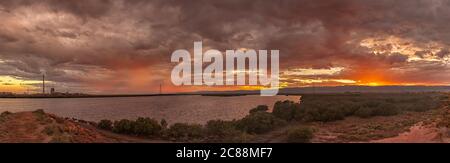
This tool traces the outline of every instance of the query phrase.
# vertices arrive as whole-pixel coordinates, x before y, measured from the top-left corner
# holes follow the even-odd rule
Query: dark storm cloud
[[[0,2],[0,5],[5,6],[4,10],[11,12],[11,11],[19,7],[32,7],[35,5],[47,5],[49,9],[55,12],[69,12],[76,15],[83,17],[97,17],[102,16],[107,13],[113,4],[111,0],[5,0]]]
[[[438,58],[443,58],[449,56],[450,52],[448,49],[441,49],[437,54],[436,52],[436,56],[440,57]]]
[[[389,71],[394,68],[407,77],[404,72],[420,74],[421,69],[435,62],[408,62],[411,55],[400,52],[391,52],[397,45],[390,44],[378,45],[378,50],[389,51],[376,56],[372,49],[359,45],[366,38],[382,38],[392,36],[406,40],[408,44],[423,48],[414,55],[424,58],[429,54],[442,59],[447,58],[450,41],[450,29],[447,24],[450,20],[450,1],[442,0],[412,0],[406,1],[384,0],[320,0],[244,1],[233,0],[225,1],[208,1],[198,0],[194,1],[168,0],[155,1],[139,0],[65,0],[1,0],[0,5],[0,16],[4,23],[0,27],[0,62],[7,70],[2,69],[0,75],[13,75],[21,77],[32,78],[44,72],[61,82],[83,82],[96,79],[95,75],[81,79],[79,74],[106,73],[112,75],[122,70],[150,69],[150,74],[157,73],[161,76],[168,76],[170,53],[177,49],[188,49],[193,47],[193,42],[203,40],[203,45],[221,50],[241,48],[266,49],[279,49],[281,53],[281,68],[319,68],[344,67],[352,71],[372,67]],[[439,44],[441,51],[432,52],[427,43]],[[416,63],[419,68],[411,69]],[[352,77],[345,73],[342,77]],[[104,77],[111,81],[114,77]],[[426,69],[429,74],[433,69]],[[441,70],[435,69],[435,74]]]
[[[5,44],[5,43],[9,43],[17,41],[17,38],[14,37],[9,35],[3,34],[1,35],[0,36],[0,43]]]

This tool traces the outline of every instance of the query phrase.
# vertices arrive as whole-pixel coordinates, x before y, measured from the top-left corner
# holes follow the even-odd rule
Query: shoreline
[[[408,96],[396,94],[387,95],[375,94],[341,96],[342,94],[326,95],[302,95],[303,100],[299,103],[291,101],[277,101],[271,111],[266,105],[261,105],[251,109],[245,117],[232,120],[209,120],[206,124],[190,123],[176,123],[170,124],[164,119],[155,119],[151,117],[140,117],[132,119],[89,121],[73,118],[66,118],[46,113],[42,110],[15,113],[7,112],[2,113],[0,117],[0,132],[7,133],[6,135],[0,135],[0,142],[23,142],[152,142],[158,142],[163,141],[193,143],[197,142],[206,143],[309,143],[345,143],[364,142],[368,143],[387,142],[395,143],[402,142],[447,142],[450,135],[447,131],[450,123],[450,113],[448,105],[450,96],[446,94],[409,94]]]
[[[6,96],[0,97],[0,99],[25,99],[23,98],[30,99],[41,99],[62,98],[111,98],[132,97],[154,97],[175,96],[203,96],[224,97],[246,96],[258,95],[260,94],[144,94],[140,95],[91,95],[71,96],[41,96],[43,95],[38,96],[28,95],[30,96],[25,96],[21,95],[17,96]],[[302,94],[279,94],[276,96],[299,96]]]
[[[40,99],[63,98],[109,98],[132,97],[152,97],[175,96],[202,96],[223,97],[246,96],[261,95],[258,93],[175,93],[171,94],[133,94],[103,95],[91,95],[87,94],[83,95],[66,95],[68,96],[60,95],[54,95],[56,96],[48,95],[20,95],[22,94],[14,95],[0,96],[0,99]],[[344,92],[328,93],[324,92],[312,93],[280,93],[275,96],[293,96],[314,95],[349,95],[372,94],[423,94],[444,93],[448,92],[436,92],[432,91],[416,92],[412,91],[410,92]]]

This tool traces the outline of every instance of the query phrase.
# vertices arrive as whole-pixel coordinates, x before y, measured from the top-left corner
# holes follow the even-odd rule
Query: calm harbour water
[[[247,115],[249,110],[259,105],[268,105],[271,110],[276,101],[289,100],[298,102],[301,96],[277,96],[267,97],[253,95],[249,96],[233,96],[229,97],[209,96],[163,96],[141,97],[126,97],[104,98],[70,98],[34,99],[0,99],[0,112],[8,111],[12,112],[31,111],[39,109],[43,109],[47,112],[55,114],[64,117],[71,117],[91,121],[98,121],[102,119],[109,119],[113,120],[124,119],[134,119],[138,117],[150,117],[158,120],[165,119],[170,123],[182,122],[185,123],[196,123],[203,124],[210,120],[219,119],[226,120],[239,119]]]

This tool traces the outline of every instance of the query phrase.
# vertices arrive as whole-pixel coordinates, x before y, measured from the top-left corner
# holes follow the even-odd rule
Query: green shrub
[[[160,127],[161,125],[162,129],[166,129],[168,125],[167,121],[164,119],[163,118],[160,122]]]
[[[153,135],[157,135],[162,129],[162,128],[159,123],[155,120],[150,118],[145,118],[139,117],[134,123],[134,133],[132,134],[139,135],[148,136]]]
[[[367,118],[375,116],[389,116],[398,114],[401,111],[395,105],[388,103],[380,103],[376,105],[372,105],[371,107],[368,107],[368,105],[366,105],[362,107],[355,112],[355,116],[357,116],[363,118]]]
[[[134,125],[133,121],[125,119],[121,119],[123,120],[115,121],[114,123],[113,132],[125,134],[133,134],[134,132]]]
[[[239,130],[252,134],[259,134],[267,132],[273,130],[275,127],[284,125],[286,122],[280,119],[279,119],[272,114],[265,112],[256,112],[256,113],[248,115],[242,119],[237,122],[236,126]]]
[[[214,120],[210,120],[212,121],[208,121],[205,127],[206,129],[207,134],[210,136],[215,136],[222,137],[233,136],[239,133],[240,133],[236,128],[236,123],[233,121]]]
[[[374,115],[375,114],[377,116],[386,116],[397,115],[400,111],[400,109],[396,108],[398,107],[393,104],[389,103],[382,103],[376,107]]]
[[[204,136],[204,131],[202,125],[194,124],[175,123],[176,124],[171,125],[167,132],[167,136],[178,139],[183,138],[200,138]]]
[[[289,101],[287,100],[282,102],[280,101],[276,102],[273,109],[273,112],[272,112],[275,117],[288,121],[294,120],[297,109],[298,111],[299,105],[299,104],[292,101]]]
[[[38,121],[42,124],[46,124],[54,122],[53,121],[44,111],[43,109],[39,109],[37,110],[32,112],[35,116]]]
[[[317,121],[321,121],[325,122],[341,120],[344,119],[344,115],[343,110],[333,109],[327,109],[322,112],[322,116],[319,116],[317,119]]]
[[[305,101],[304,104],[300,104],[300,108],[295,112],[295,119],[301,121],[319,121],[326,122],[340,120],[344,119],[347,113],[346,113],[344,108],[345,106],[338,105],[335,103],[323,103],[312,101]]]
[[[257,106],[257,107],[250,110],[249,113],[252,114],[258,112],[267,112],[268,110],[268,106],[266,105],[261,105]]]
[[[109,120],[101,120],[97,125],[98,128],[106,130],[112,130],[113,128],[113,122]]]
[[[432,103],[417,103],[413,104],[408,107],[407,108],[408,111],[421,112],[423,112],[429,110],[433,108],[437,108],[438,106]]]
[[[337,104],[335,104],[337,109],[341,111],[344,117],[355,115],[353,114],[361,107],[355,102],[353,102],[349,100],[350,101],[343,101]]]
[[[407,111],[411,111],[422,112],[437,108],[442,104],[442,96],[438,94],[428,93],[390,93],[392,94],[382,93],[352,94],[330,94],[308,95],[304,95],[300,104],[300,109],[295,110],[295,114],[294,118],[297,120],[306,121],[331,121],[340,120],[348,116],[356,116],[364,118],[367,118],[375,116],[389,116],[398,114]],[[288,113],[282,114],[277,113],[277,117],[285,117],[289,115]]]
[[[159,123],[155,120],[150,118],[144,118],[140,117],[135,121],[124,119],[123,119],[119,121],[115,121],[113,127],[112,126],[112,131],[117,133],[134,135],[147,136],[151,136],[158,135],[162,129],[162,128]],[[106,130],[109,126],[109,124],[108,119],[104,121],[99,123],[100,128],[104,127]]]
[[[38,114],[44,115],[45,113],[43,109],[39,109],[34,111],[33,112],[33,113]]]
[[[374,116],[374,110],[376,109],[367,107],[363,107],[359,109],[355,112],[355,116],[363,118],[368,118]]]
[[[13,114],[10,112],[6,111],[0,114],[0,122],[3,122],[7,120],[8,119],[8,115]]]
[[[10,111],[4,111],[6,112],[2,112],[0,115],[1,117],[5,117],[13,113],[9,112]]]
[[[380,102],[378,100],[374,99],[370,100],[369,100],[361,104],[363,108],[364,107],[371,108],[375,108],[379,106],[380,104]]]
[[[63,133],[63,129],[59,126],[55,125],[48,125],[50,126],[46,126],[42,132],[43,132],[48,135],[50,136],[54,135],[58,135],[62,133]]]
[[[300,127],[292,129],[287,132],[287,142],[292,143],[309,143],[310,141],[313,137],[313,131],[311,128],[307,127]]]

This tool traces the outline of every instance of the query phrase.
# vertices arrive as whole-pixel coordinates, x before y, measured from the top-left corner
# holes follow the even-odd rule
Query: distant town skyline
[[[170,56],[175,49],[191,49],[195,41],[203,41],[204,49],[278,49],[280,53],[280,87],[359,85],[379,86],[384,85],[450,85],[450,66],[448,65],[450,56],[450,1],[442,0],[411,0],[405,1],[383,0],[283,0],[275,2],[271,1],[240,1],[236,0],[224,1],[104,0],[87,0],[67,1],[45,0],[1,0],[0,5],[0,18],[2,22],[0,29],[0,92],[10,92],[19,93],[30,92],[37,93],[42,92],[42,75],[45,73],[49,91],[53,86],[56,90],[100,94],[143,93],[239,90],[251,90],[260,88],[251,86],[190,86],[176,87],[171,84],[170,74],[174,64],[170,62]]]

